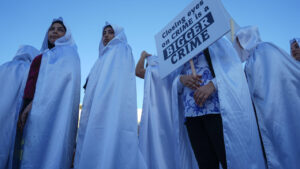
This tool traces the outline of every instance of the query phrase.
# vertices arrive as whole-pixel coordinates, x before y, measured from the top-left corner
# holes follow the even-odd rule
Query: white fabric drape
[[[209,50],[214,71],[215,72],[218,89],[218,93],[223,126],[224,140],[226,153],[227,167],[231,169],[239,169],[243,168],[256,169],[265,169],[265,163],[259,137],[258,129],[249,91],[245,75],[239,58],[231,43],[226,38],[222,38],[209,47]],[[179,110],[179,113],[174,114],[174,118],[177,118],[177,122],[180,127],[178,133],[186,132],[183,126],[183,110],[181,105],[180,96],[179,97],[179,102],[174,102],[173,105],[175,112]],[[176,101],[178,97],[177,85],[173,85],[173,99]],[[178,84],[178,82],[174,82],[174,84]]]
[[[4,64],[0,66],[0,91],[1,95],[0,100],[0,168],[7,168],[10,153],[14,146],[14,140],[15,136],[18,117],[22,102],[22,98],[24,91],[26,81],[28,74],[29,68],[33,58],[39,54],[38,50],[31,46],[21,46],[13,60]]]
[[[176,142],[176,135],[172,111],[172,83],[174,79],[174,76],[179,74],[175,72],[163,79],[160,78],[158,68],[158,56],[149,56],[147,59],[148,66],[146,69],[144,87],[144,91],[143,112],[141,121],[140,126],[140,132],[139,136],[140,144],[141,151],[149,169],[181,169],[179,159],[178,153],[179,151],[178,142]],[[189,164],[184,167],[191,169]],[[184,140],[187,142],[189,146],[189,140]],[[197,163],[196,161],[193,162]]]
[[[245,72],[247,76],[250,91],[255,108],[266,155],[268,167],[271,168],[287,168],[294,169],[299,168],[300,146],[298,145],[300,141],[300,125],[299,121],[300,117],[300,106],[299,102],[300,98],[300,92],[299,88],[300,84],[300,63],[295,60],[284,51],[272,43],[257,41],[250,41],[250,39],[260,39],[257,27],[249,26],[241,29],[237,34],[237,38],[246,39],[241,41],[240,40],[241,45],[252,43],[251,47],[242,49],[248,51],[249,55],[245,65]],[[252,37],[250,38],[243,38],[245,37]]]
[[[124,31],[121,27],[112,25],[115,36],[105,47],[101,41],[99,47],[99,57],[90,72],[86,89],[80,121],[75,158],[75,168],[80,169],[85,169],[89,168],[98,169],[142,169],[146,167],[143,161],[138,147],[137,124],[136,82],[135,77],[135,66],[132,54],[131,47],[128,45]],[[107,23],[106,25],[111,25]]]
[[[80,62],[76,46],[72,38],[69,28],[67,26],[67,30],[66,34],[55,42],[55,47],[50,50],[44,45],[48,41],[47,32],[42,47],[42,59],[37,82],[35,94],[31,111],[29,114],[24,130],[24,146],[23,155],[21,163],[21,169],[37,169],[69,168],[71,166],[75,142],[77,127],[79,103],[80,99]],[[62,18],[57,19],[62,21]]]

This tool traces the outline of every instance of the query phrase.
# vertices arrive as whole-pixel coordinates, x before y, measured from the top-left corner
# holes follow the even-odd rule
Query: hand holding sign
[[[199,86],[200,88],[200,83],[202,83],[201,78],[203,76],[199,75],[183,75],[181,76],[180,77],[180,82],[185,86],[193,90],[196,90]]]
[[[146,70],[145,66],[144,68],[145,59],[150,56],[152,55],[150,54],[145,51],[144,50],[141,54],[140,58],[136,66],[135,72],[137,77],[139,77],[143,79],[144,79],[145,74]]]

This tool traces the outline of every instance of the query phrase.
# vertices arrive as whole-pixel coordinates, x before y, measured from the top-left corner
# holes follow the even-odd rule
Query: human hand
[[[149,56],[150,56],[152,55],[146,52],[147,51],[142,51],[141,56],[141,58],[145,59],[146,58]]]
[[[203,77],[200,75],[183,75],[181,76],[180,77],[180,82],[185,86],[193,90],[196,90],[199,86],[200,88],[199,82],[202,83],[201,78]]]
[[[27,105],[23,112],[21,112],[21,113],[18,120],[18,124],[17,124],[19,129],[22,131],[23,131],[25,125],[28,117],[29,112],[31,111],[32,106],[32,102],[29,102],[31,103]]]
[[[211,82],[209,82],[209,83],[203,86],[198,87],[194,93],[194,97],[195,103],[201,107],[202,107],[205,102],[211,95],[215,90],[215,87],[213,83]]]
[[[136,66],[136,67],[135,71],[136,75],[137,76],[143,79],[144,79],[146,70],[144,66],[145,61],[146,57],[151,56],[151,54],[149,54],[145,51],[144,50],[141,54],[140,58]]]

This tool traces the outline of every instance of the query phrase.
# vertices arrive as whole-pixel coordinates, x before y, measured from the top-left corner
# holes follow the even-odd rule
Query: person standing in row
[[[37,56],[39,52],[38,50],[31,46],[26,45],[19,48],[16,55],[13,60],[4,64],[0,66],[0,81],[2,82],[0,85],[0,91],[1,95],[0,100],[0,153],[0,168],[6,169],[8,164],[10,152],[13,146],[14,138],[16,130],[19,110],[21,108],[22,98],[27,77],[30,65],[35,56]]]
[[[235,46],[242,60],[246,62],[245,67],[245,71],[250,92],[256,112],[258,124],[260,131],[263,145],[267,162],[268,168],[284,168],[295,169],[299,168],[300,146],[299,147],[300,137],[300,125],[299,121],[300,117],[300,106],[299,102],[300,96],[300,92],[299,88],[300,84],[300,62],[291,57],[288,53],[271,43],[262,41],[257,27],[252,26],[248,26],[240,29],[236,34]]]
[[[131,48],[127,42],[127,39],[123,28],[107,23],[106,23],[102,30],[102,38],[99,47],[99,57],[91,70],[89,75],[85,93],[80,121],[75,157],[74,167],[77,169],[85,169],[89,168],[98,169],[142,169],[146,167],[144,163],[138,147],[137,118],[136,84],[135,75],[135,64]]]
[[[296,60],[300,61],[300,38],[296,38],[292,40],[291,39],[290,44],[291,50],[291,54]]]
[[[196,82],[188,83],[193,78],[191,66],[187,63],[183,66],[182,73],[173,81],[173,93],[172,102],[175,121],[178,121],[179,132],[185,132],[184,119],[186,119],[185,123],[195,156],[198,162],[199,168],[218,169],[220,163],[223,169],[230,168],[265,168],[265,162],[263,156],[263,152],[260,143],[258,130],[245,75],[242,68],[242,65],[231,43],[225,38],[221,38],[206,49],[193,58],[197,75],[201,75],[201,81],[196,81],[198,85],[194,85]]]
[[[158,67],[158,56],[148,54],[144,51],[141,55],[140,59],[136,67],[136,75],[139,77],[144,79],[144,90],[143,111],[140,124],[139,137],[141,152],[149,169],[170,169],[168,168],[177,169],[198,169],[197,162],[192,152],[188,137],[182,137],[179,147],[176,141],[176,129],[174,125],[172,109],[172,83],[174,78],[181,72],[175,71],[162,80],[160,77]],[[178,154],[178,153],[183,151],[187,151],[182,162]],[[147,59],[147,67],[144,68],[145,59]]]
[[[76,45],[69,30],[65,25],[62,18],[58,18],[53,20],[46,34],[41,50],[41,54],[34,59],[30,67],[23,98],[23,104],[19,118],[18,125],[18,131],[15,143],[13,168],[30,169],[68,168],[71,166],[77,128],[78,113],[80,97],[80,62]]]

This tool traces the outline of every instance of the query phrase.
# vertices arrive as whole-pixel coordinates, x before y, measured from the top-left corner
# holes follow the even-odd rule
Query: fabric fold
[[[30,64],[34,57],[38,55],[39,51],[31,46],[25,45],[20,47],[12,61],[6,63],[0,66],[0,80],[1,78],[0,91],[1,95],[0,100],[0,136],[0,168],[8,168],[9,162],[10,154],[13,148],[14,139],[16,134],[16,130],[19,112],[21,108],[22,103],[22,99]]]
[[[75,168],[80,168],[84,169],[88,168],[101,169],[117,168],[130,169],[141,169],[146,168],[138,147],[136,90],[135,71],[135,66],[131,48],[128,44],[126,38],[123,28],[111,25],[116,36],[105,46],[100,41],[99,50],[99,57],[90,72],[83,104],[78,134],[75,161]]]
[[[20,169],[34,169],[71,168],[73,154],[75,146],[75,142],[77,127],[79,103],[80,99],[80,60],[78,55],[77,48],[72,38],[69,28],[67,28],[66,34],[55,42],[55,47],[49,50],[43,43],[41,50],[42,52],[42,59],[37,82],[35,94],[33,101],[32,108],[29,114],[24,130],[23,139],[24,137],[23,153]],[[46,32],[44,43],[48,41],[48,37]],[[62,18],[57,19],[63,21]]]

